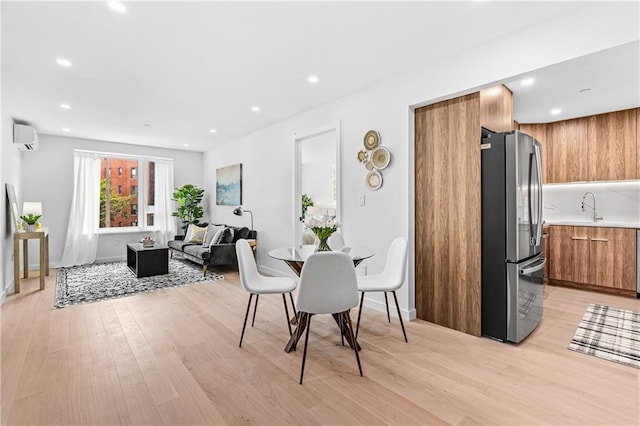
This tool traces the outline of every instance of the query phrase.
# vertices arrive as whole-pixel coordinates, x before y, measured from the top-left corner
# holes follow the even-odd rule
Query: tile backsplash
[[[603,182],[591,183],[553,184],[543,185],[543,203],[544,209],[543,216],[545,221],[591,221],[593,214],[588,207],[584,213],[581,209],[582,196],[589,191],[595,193],[597,211],[598,215],[603,217],[603,221],[608,222],[631,223],[640,224],[640,181],[630,181]],[[588,204],[592,204],[592,197],[588,196],[585,200]]]

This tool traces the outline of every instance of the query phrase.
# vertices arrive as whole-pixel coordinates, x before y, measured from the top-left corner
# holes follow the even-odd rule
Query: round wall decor
[[[361,163],[365,163],[368,159],[368,151],[364,150],[360,150],[357,154],[357,158]]]
[[[380,146],[372,151],[371,156],[371,162],[375,168],[380,170],[385,168],[389,165],[390,159],[390,153],[388,149],[384,146]]]
[[[376,190],[380,188],[382,185],[383,181],[381,173],[377,170],[371,170],[366,176],[366,183],[368,187],[372,190]]]
[[[370,130],[365,134],[364,141],[364,145],[366,149],[371,150],[377,148],[380,142],[380,137],[379,133],[375,130]]]

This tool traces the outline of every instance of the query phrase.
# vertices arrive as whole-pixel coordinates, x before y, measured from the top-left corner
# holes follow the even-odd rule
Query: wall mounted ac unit
[[[31,126],[13,123],[13,141],[15,145],[19,150],[26,151],[30,151],[38,149],[38,135],[35,128]]]

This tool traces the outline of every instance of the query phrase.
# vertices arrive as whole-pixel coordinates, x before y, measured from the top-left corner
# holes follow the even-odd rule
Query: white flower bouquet
[[[319,240],[317,251],[326,251],[330,250],[326,240],[341,226],[340,222],[334,218],[328,218],[326,217],[321,219],[315,218],[310,218],[305,221],[305,226],[313,232]]]

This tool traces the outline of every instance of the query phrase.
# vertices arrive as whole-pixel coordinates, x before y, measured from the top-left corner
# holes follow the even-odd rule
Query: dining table
[[[268,252],[269,257],[283,261],[292,269],[297,276],[300,276],[305,262],[310,256],[316,253],[316,245],[303,245],[295,247],[284,247],[275,249]],[[296,329],[285,346],[285,352],[290,352],[296,349],[296,345],[302,336],[307,324],[307,313],[302,313],[298,312],[298,318],[292,318],[291,323],[297,325]],[[352,259],[354,264],[354,268],[364,260],[374,256],[376,251],[363,247],[345,247],[338,251],[348,254]],[[348,324],[341,321],[341,316],[337,314],[332,314],[333,318],[341,331],[342,337],[348,343],[351,348],[356,348],[360,351],[360,346],[350,333]]]

